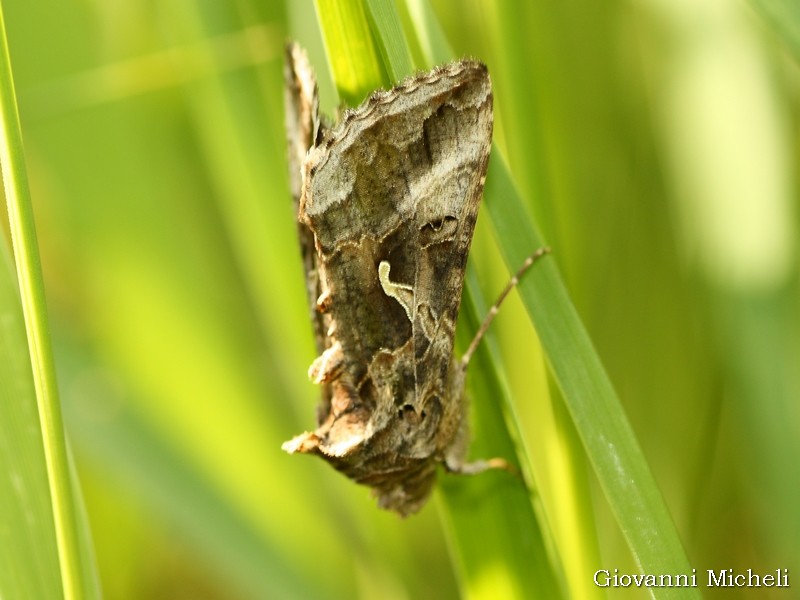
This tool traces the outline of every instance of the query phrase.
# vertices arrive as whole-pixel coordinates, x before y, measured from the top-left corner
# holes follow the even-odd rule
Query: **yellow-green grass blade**
[[[12,598],[35,598],[58,597],[63,593],[49,490],[29,357],[17,286],[13,278],[13,270],[5,243],[2,248],[3,262],[0,269],[0,525],[0,596]]]
[[[0,591],[3,597],[28,597],[27,592],[35,590],[46,593],[37,597],[93,598],[98,595],[87,531],[70,465],[63,425],[46,311],[46,303],[12,73],[3,13],[0,8],[0,152],[9,226],[13,244],[18,289],[11,284],[8,256],[4,250],[2,294],[0,309],[3,313],[2,380],[2,413],[0,417],[0,471],[4,475],[0,492],[4,500],[0,516],[3,520],[2,567],[0,574]],[[24,317],[25,337],[21,335],[20,315]]]
[[[356,105],[363,97],[364,91],[378,88],[385,83],[387,76],[380,62],[371,59],[378,51],[368,21],[364,3],[356,0],[315,0],[318,17],[325,42],[330,70],[336,77],[336,87],[342,102],[351,106]]]

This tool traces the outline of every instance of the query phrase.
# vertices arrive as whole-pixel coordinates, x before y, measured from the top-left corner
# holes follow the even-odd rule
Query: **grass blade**
[[[397,81],[414,71],[410,50],[403,34],[399,16],[393,0],[371,0],[366,3],[367,13],[370,18],[370,25],[375,34],[374,38],[379,49],[383,64],[387,70],[392,81]]]
[[[22,146],[22,141],[3,14],[0,9],[0,138],[0,155],[18,282],[27,334],[27,343],[39,418],[37,427],[41,433],[44,453],[42,457],[30,445],[31,458],[40,466],[39,458],[43,458],[52,510],[52,531],[47,527],[38,530],[38,537],[51,533],[55,538],[63,597],[70,599],[92,597],[95,593],[86,587],[84,580],[85,561],[89,557],[82,553],[80,527],[74,499],[53,359],[48,330],[46,303],[32,209]],[[11,397],[3,404],[13,412],[16,405],[22,414],[28,409],[23,405],[31,396],[23,392],[17,397]],[[15,419],[4,420],[4,438],[9,441],[14,435]],[[9,473],[17,472],[19,464],[9,466]],[[6,348],[9,354],[15,354],[15,348]],[[35,473],[28,482],[34,485]],[[13,459],[23,461],[25,457]]]
[[[30,363],[17,287],[13,279],[13,267],[3,244],[0,272],[0,386],[0,473],[4,474],[0,482],[0,513],[2,520],[0,531],[0,598],[55,598],[61,596],[62,590],[55,533],[44,457],[36,407],[36,397],[30,370]]]
[[[317,13],[324,39],[331,72],[336,75],[336,86],[341,101],[353,107],[363,99],[365,93],[384,85],[389,80],[379,61],[373,59],[377,52],[363,3],[359,0],[315,0]]]
[[[612,510],[643,573],[691,573],[691,569],[671,517],[608,377],[569,298],[554,263],[550,261],[533,270],[519,285],[520,295],[535,325],[550,366]],[[491,177],[487,181],[487,202],[501,249],[508,265],[520,264],[531,248],[541,246],[541,241],[525,211],[502,157],[495,151],[490,162]],[[663,598],[692,596],[693,590],[653,589],[655,597]]]

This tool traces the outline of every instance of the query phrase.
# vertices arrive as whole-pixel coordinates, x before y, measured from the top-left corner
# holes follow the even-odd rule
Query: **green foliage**
[[[372,0],[269,2],[49,3],[9,0],[3,2],[51,324],[40,336],[54,347],[60,398],[88,516],[75,507],[72,559],[89,589],[97,575],[106,598],[306,598],[601,597],[591,578],[599,567],[626,573],[719,568],[800,571],[800,513],[797,493],[798,419],[797,136],[787,124],[797,120],[797,11],[785,0],[752,0],[755,11],[707,2],[578,5],[507,0]],[[458,340],[465,343],[512,270],[545,239],[554,253],[527,275],[496,321],[469,372],[475,456],[514,456],[530,487],[502,472],[466,479],[443,476],[435,503],[405,522],[377,510],[366,492],[316,460],[282,454],[280,443],[313,423],[317,391],[303,375],[314,357],[285,170],[281,62],[287,37],[306,44],[321,80],[323,106],[335,106],[329,72],[344,104],[355,105],[370,90],[430,64],[469,54],[488,63],[495,92],[496,144],[473,252]],[[7,259],[0,289],[0,473],[0,594],[8,598],[55,597],[62,582],[51,499],[65,494],[48,481],[19,295]],[[66,457],[59,462],[61,481],[70,481]],[[97,557],[87,551],[90,529]],[[68,501],[83,505],[76,488]]]
[[[97,597],[94,560],[87,543],[88,531],[84,515],[75,508],[76,486],[67,451],[49,332],[41,268],[21,136],[18,112],[3,13],[0,6],[0,161],[2,165],[9,229],[13,243],[18,289],[14,288],[7,247],[3,247],[3,265],[0,286],[0,320],[3,344],[0,348],[0,424],[0,470],[4,475],[0,489],[0,513],[3,517],[0,562],[0,597],[53,597],[61,594],[68,599]]]

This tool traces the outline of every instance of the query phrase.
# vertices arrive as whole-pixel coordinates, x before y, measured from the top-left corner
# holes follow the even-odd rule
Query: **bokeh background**
[[[282,48],[289,37],[303,41],[320,76],[323,107],[330,112],[337,106],[311,0],[81,1],[5,0],[3,6],[17,90],[65,418],[93,538],[102,589],[106,598],[458,598],[460,569],[451,560],[438,501],[407,522],[377,511],[366,490],[353,485],[318,460],[282,454],[280,443],[312,425],[318,392],[304,377],[314,354],[286,174],[282,97]],[[478,57],[488,64],[495,88],[496,136],[624,405],[694,567],[767,570],[800,568],[800,300],[798,292],[798,113],[800,90],[800,11],[790,1],[656,0],[556,3],[515,0],[433,0],[433,7],[456,54]],[[558,423],[560,439],[576,440],[563,408],[547,394],[547,373],[526,315],[513,297],[495,323],[509,384],[523,429]],[[601,567],[635,573],[635,563],[587,465],[577,475],[593,509],[586,544],[598,542]],[[550,431],[535,448],[534,470],[559,557],[583,550],[558,546],[561,513],[560,455]],[[486,295],[495,295],[508,278],[489,229],[481,223],[472,255]],[[792,591],[737,590],[723,597],[790,598]],[[609,597],[644,597],[615,590]]]

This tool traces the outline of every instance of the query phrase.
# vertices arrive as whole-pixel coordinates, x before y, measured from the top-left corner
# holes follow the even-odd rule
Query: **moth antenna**
[[[466,370],[471,358],[498,312],[500,306],[513,288],[518,284],[520,279],[528,269],[532,267],[537,260],[551,251],[547,245],[538,249],[532,254],[526,258],[522,265],[510,280],[488,312],[482,323],[461,360],[462,367]]]

